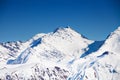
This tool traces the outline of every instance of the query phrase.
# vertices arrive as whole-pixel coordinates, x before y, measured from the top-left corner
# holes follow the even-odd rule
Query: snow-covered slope
[[[100,44],[100,48],[98,45],[97,49],[98,47],[97,51],[93,52],[86,56],[82,57],[74,62],[71,67],[73,69],[73,73],[69,79],[72,80],[78,80],[76,79],[81,80],[119,80],[120,78],[120,62],[119,64],[120,60],[120,27],[117,28],[119,29],[117,29],[108,36],[107,39],[99,43]],[[92,47],[92,51],[94,48],[95,47]],[[91,45],[90,43],[89,47]],[[84,52],[83,54],[85,54]]]
[[[120,32],[120,28],[119,28],[113,32],[108,36],[106,40],[102,41],[95,41],[89,40],[69,27],[65,28],[59,28],[57,29],[53,32],[47,34],[41,33],[36,35],[29,40],[25,42],[17,41],[18,42],[1,43],[0,46],[0,79],[13,80],[19,80],[17,79],[25,80],[29,79],[32,80],[36,79],[45,80],[119,80],[120,78],[120,62],[119,64],[120,58]]]
[[[32,60],[28,58],[37,59],[35,62],[38,61],[38,62],[42,59],[40,58],[46,59],[53,60],[55,62],[62,62],[60,61],[64,62],[66,61],[67,63],[70,59],[75,58],[79,58],[81,54],[85,52],[85,50],[84,50],[89,44],[93,42],[94,41],[88,40],[81,35],[76,32],[70,28],[61,28],[57,29],[54,33],[42,34],[38,34],[31,39],[27,42],[25,42],[29,44],[27,48],[21,52],[21,53],[17,58],[13,60],[10,60],[6,63],[10,64],[14,64],[27,63],[25,62],[30,63],[35,61]]]

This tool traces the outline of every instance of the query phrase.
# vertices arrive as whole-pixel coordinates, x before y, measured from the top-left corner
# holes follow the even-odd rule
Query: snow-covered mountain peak
[[[69,27],[63,28],[64,27],[60,27],[56,29],[55,29],[53,34],[57,34],[61,35],[62,34],[66,34],[75,33],[75,31]]]
[[[69,27],[65,27],[67,28],[57,28],[54,32],[46,33],[40,33],[32,37],[32,38],[25,42],[21,42],[17,41],[18,42],[1,43],[0,46],[0,79],[3,80],[31,80],[119,80],[120,78],[120,63],[119,65],[120,59],[120,31],[120,27],[110,34],[108,38],[106,40],[102,41],[95,41],[89,40],[80,34]]]
[[[120,27],[119,27],[114,31],[109,34],[111,35],[109,35],[100,49],[100,50],[104,51],[108,51],[118,53],[120,52]]]
[[[60,37],[68,35],[72,37],[72,36],[76,36],[74,35],[78,36],[82,36],[81,35],[69,27],[64,27],[66,28],[62,27],[58,27],[60,28],[56,28],[53,32],[47,33],[39,33],[32,37],[29,41],[30,42],[31,42],[40,38],[44,38],[54,36],[52,37],[56,36],[60,36]],[[76,34],[77,34],[77,35],[76,35]]]
[[[56,28],[53,32],[47,33],[39,33],[32,37],[29,41],[30,42],[31,42],[40,38],[44,38],[54,36],[52,37],[57,37],[55,36],[59,37],[57,36],[62,37],[63,37],[67,35],[67,36],[71,37],[77,36],[75,37],[80,37],[87,40],[88,39],[74,30],[69,26],[68,27],[64,27],[66,28],[62,27]],[[69,37],[65,37],[67,38]]]
[[[75,31],[69,27],[65,27],[67,28],[57,28],[53,33],[49,33],[45,35],[41,38],[41,43],[39,46],[35,48],[39,53],[41,52],[36,49],[44,49],[48,52],[44,52],[49,54],[45,54],[50,56],[52,52],[52,56],[54,52],[55,54],[57,50],[57,53],[61,53],[59,54],[63,56],[63,54],[65,58],[65,56],[74,57],[72,56],[77,57],[78,57],[84,52],[84,48],[85,48],[94,41],[89,40],[85,38],[80,34]]]
[[[64,28],[60,27],[56,29],[55,29],[53,34],[56,35],[65,35],[74,36],[78,36],[84,39],[89,39],[87,38],[73,29],[69,26],[68,26]]]
[[[34,62],[38,62],[37,61],[39,62],[40,59],[37,57],[35,56],[40,56],[45,58],[43,59],[48,59],[48,57],[51,61],[51,59],[55,61],[55,62],[58,61],[63,61],[61,62],[65,61],[63,59],[64,57],[66,62],[70,60],[68,59],[73,57],[75,58],[79,58],[81,54],[85,52],[85,50],[84,49],[88,47],[88,45],[92,43],[94,41],[89,40],[85,38],[80,34],[75,31],[69,27],[65,28],[59,28],[55,30],[57,31],[49,33],[48,34],[40,33],[36,35],[32,38],[29,40],[25,42],[25,48],[16,59],[12,60],[11,59],[6,63],[9,64],[21,64],[25,63],[30,62],[34,59],[38,60]],[[65,57],[70,57],[68,58],[67,58]]]

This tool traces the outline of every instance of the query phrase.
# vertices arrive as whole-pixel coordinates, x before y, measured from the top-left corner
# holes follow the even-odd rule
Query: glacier
[[[90,40],[74,30],[69,27],[65,27],[67,28],[58,28],[53,31],[54,32],[46,33],[41,33],[37,34],[30,39],[24,42],[20,41],[8,42],[0,43],[0,80],[119,80],[120,78],[120,31],[120,27],[119,27],[114,31],[109,34],[106,39],[102,41],[98,41]]]

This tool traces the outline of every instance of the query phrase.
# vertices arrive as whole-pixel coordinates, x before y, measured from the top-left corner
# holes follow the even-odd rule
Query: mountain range
[[[67,28],[58,28],[54,31],[46,34],[44,33],[40,33],[36,35],[30,39],[24,42],[20,41],[8,42],[0,43],[0,80],[120,80],[120,27],[119,27],[114,31],[109,34],[105,40],[99,41],[90,40],[72,29],[69,27],[65,27]]]

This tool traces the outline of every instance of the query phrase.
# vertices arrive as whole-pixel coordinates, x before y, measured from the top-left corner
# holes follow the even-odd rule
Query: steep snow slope
[[[13,80],[19,80],[17,79],[26,80],[28,79],[32,80],[36,79],[43,80],[119,80],[120,78],[120,62],[119,64],[120,58],[120,53],[119,55],[120,49],[120,28],[117,29],[109,35],[107,39],[103,41],[95,41],[89,40],[80,34],[76,32],[69,27],[65,28],[59,28],[57,29],[53,32],[47,34],[41,33],[34,36],[34,37],[27,41],[23,43],[24,42],[17,42],[11,43],[13,42],[7,43],[1,43],[0,46],[0,79]]]
[[[120,53],[120,27],[117,28],[119,29],[117,29],[109,35],[105,42],[105,43],[101,49],[104,50],[109,50],[110,52],[119,53]]]
[[[75,60],[75,62],[70,66],[72,66],[71,68],[73,69],[73,73],[69,79],[72,80],[78,80],[76,79],[81,80],[119,80],[120,78],[120,53],[119,55],[120,49],[120,44],[119,46],[120,40],[119,41],[120,37],[120,28],[117,29],[109,35],[107,39],[105,40],[101,46],[96,52],[92,52],[90,55],[86,56],[83,57],[77,60]]]

